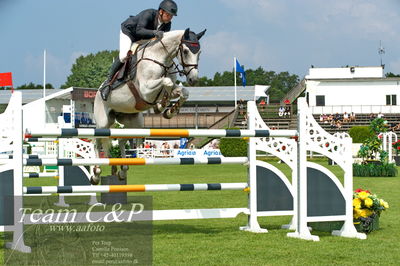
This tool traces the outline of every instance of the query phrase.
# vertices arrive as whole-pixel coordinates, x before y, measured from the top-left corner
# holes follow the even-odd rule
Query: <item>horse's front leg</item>
[[[121,158],[126,158],[126,144],[128,140],[129,139],[118,139],[118,142],[121,153]],[[127,172],[129,169],[128,165],[121,165],[121,169],[122,170],[118,171],[118,176],[120,180],[125,180],[127,177]]]
[[[171,94],[171,98],[177,98],[179,97],[178,101],[170,108],[164,111],[163,116],[164,118],[169,119],[170,119],[179,113],[180,108],[188,98],[189,97],[189,93],[188,90],[182,87],[175,87],[177,88],[173,90]]]
[[[168,77],[164,77],[159,79],[147,81],[141,89],[142,94],[143,92],[143,97],[146,101],[151,102],[158,101],[154,107],[154,113],[161,113],[169,104],[170,99],[170,95],[176,86],[172,79]],[[161,90],[161,95],[160,93]]]
[[[96,139],[96,157],[99,158],[100,158],[100,153],[99,151],[101,146],[108,159],[110,156],[110,152],[109,152],[111,145],[110,140],[108,139]],[[95,185],[99,184],[100,180],[100,176],[102,171],[99,165],[95,165],[93,169],[93,175],[92,175],[90,180],[91,184]],[[116,171],[116,169],[112,168],[112,175],[114,175]]]

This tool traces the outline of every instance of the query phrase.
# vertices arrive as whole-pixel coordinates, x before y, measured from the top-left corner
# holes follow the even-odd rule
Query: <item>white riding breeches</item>
[[[124,63],[127,56],[128,51],[131,49],[132,43],[131,39],[125,34],[120,30],[120,43],[119,58],[120,62]]]

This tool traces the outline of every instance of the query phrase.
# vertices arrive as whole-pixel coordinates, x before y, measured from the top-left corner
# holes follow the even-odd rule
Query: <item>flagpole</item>
[[[234,104],[236,110],[237,107],[237,89],[236,74],[236,57],[234,57],[234,99],[235,103]]]
[[[43,82],[43,99],[46,95],[46,50],[44,50],[44,67]]]

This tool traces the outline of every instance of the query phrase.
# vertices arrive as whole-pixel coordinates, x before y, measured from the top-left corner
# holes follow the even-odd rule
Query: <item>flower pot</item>
[[[379,216],[377,215],[372,215],[372,216],[365,218],[354,220],[354,225],[357,231],[360,232],[368,233],[379,229]],[[340,230],[342,227],[344,223],[343,221],[334,221],[330,222],[311,222],[307,224],[312,228],[312,230],[324,232],[330,232],[334,230]]]
[[[361,232],[368,233],[379,229],[379,215],[374,214],[366,218],[361,218],[354,221],[354,224],[358,232]]]
[[[329,222],[310,222],[309,221],[308,226],[311,227],[313,231],[330,232],[334,230],[340,230],[342,227],[344,223],[343,221],[333,221]]]
[[[366,160],[367,165],[368,164],[381,165],[382,165],[382,162],[378,160]]]
[[[396,166],[400,166],[400,156],[399,155],[395,155],[397,156],[394,156],[394,161],[395,159]]]

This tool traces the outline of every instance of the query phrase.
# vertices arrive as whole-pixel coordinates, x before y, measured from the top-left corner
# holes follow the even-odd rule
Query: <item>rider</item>
[[[160,40],[163,36],[163,33],[170,31],[172,18],[177,15],[178,8],[176,3],[172,0],[163,0],[160,4],[158,10],[152,9],[148,9],[141,12],[135,16],[131,16],[121,24],[120,37],[120,47],[119,58],[115,59],[113,64],[110,69],[108,78],[104,84],[100,89],[102,99],[106,101],[111,89],[109,84],[115,74],[125,61],[129,50],[131,49],[132,43],[145,39],[150,39],[154,37]]]

